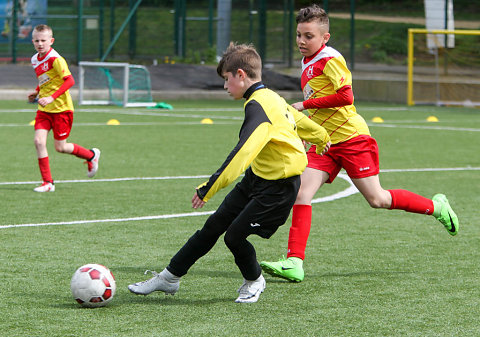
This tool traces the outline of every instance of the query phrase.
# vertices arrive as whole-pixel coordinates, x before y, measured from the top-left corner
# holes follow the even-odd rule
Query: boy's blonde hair
[[[35,32],[48,32],[52,38],[53,36],[53,31],[51,27],[47,25],[43,24],[38,24],[40,25],[35,26],[33,30]]]
[[[225,73],[231,72],[234,76],[239,69],[244,70],[248,77],[252,79],[261,79],[262,63],[261,59],[255,48],[250,44],[238,44],[231,42],[230,44],[224,53],[217,67],[217,73],[222,79]]]
[[[321,25],[326,25],[327,32],[329,28],[329,20],[328,15],[324,9],[315,4],[308,7],[303,8],[299,11],[296,17],[296,23],[302,23],[306,22],[317,21]]]

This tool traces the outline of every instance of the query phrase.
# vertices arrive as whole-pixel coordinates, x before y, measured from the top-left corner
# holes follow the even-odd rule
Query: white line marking
[[[204,212],[196,212],[162,215],[145,216],[141,217],[109,219],[82,220],[63,222],[56,222],[6,225],[1,225],[0,229],[24,227],[56,226],[63,225],[114,222],[123,222],[149,220],[175,218],[208,215],[215,213],[213,211],[208,211]],[[138,180],[161,180],[184,179],[207,178],[210,176],[203,175],[198,176],[152,177],[115,178],[111,179],[79,180],[68,180],[58,181],[55,183],[99,182],[129,181]],[[347,197],[358,192],[350,178],[345,173],[339,173],[338,177],[349,182],[349,187],[342,191],[336,193],[332,195],[312,200],[312,203],[316,203],[325,202]],[[379,170],[383,173],[398,172],[431,172],[454,171],[475,171],[480,170],[480,167],[460,167],[456,168],[427,168],[405,169],[393,169]],[[36,182],[0,182],[0,185],[32,184]]]
[[[64,225],[81,224],[95,223],[116,222],[139,221],[146,220],[185,217],[205,215],[213,214],[215,211],[208,211],[204,212],[196,212],[173,214],[166,215],[148,216],[128,218],[107,219],[89,220],[83,220],[63,222],[38,223],[36,224],[26,224],[6,225],[0,226],[0,229],[8,228],[27,227],[52,226]]]
[[[370,127],[375,127],[396,128],[417,129],[427,130],[458,131],[463,131],[480,132],[480,129],[476,128],[463,128],[459,127],[437,126],[427,126],[405,125],[401,125],[377,123],[368,123],[366,124]]]

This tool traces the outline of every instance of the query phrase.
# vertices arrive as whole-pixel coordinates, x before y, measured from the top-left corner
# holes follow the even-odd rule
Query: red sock
[[[76,156],[77,157],[84,159],[89,160],[92,158],[93,158],[94,154],[91,150],[85,148],[77,144],[73,144],[74,148],[72,154]]]
[[[38,157],[38,162],[42,179],[45,182],[53,182],[53,180],[51,176],[51,173],[49,165],[49,160],[48,155],[47,157],[39,158]]]
[[[392,197],[392,203],[390,209],[400,209],[408,212],[424,214],[432,215],[434,208],[433,202],[432,200],[419,195],[409,191],[401,189],[397,189],[393,190],[388,190]]]
[[[312,209],[311,205],[294,205],[292,213],[292,225],[290,229],[288,243],[288,248],[287,257],[297,257],[304,260],[305,256],[305,251],[308,238],[310,231],[311,225]]]

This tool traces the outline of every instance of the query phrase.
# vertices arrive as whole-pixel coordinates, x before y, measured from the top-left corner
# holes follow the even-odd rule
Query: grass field
[[[182,278],[180,290],[173,298],[156,293],[146,297],[129,294],[127,284],[147,278],[142,273],[147,269],[161,271],[172,256],[216,208],[230,188],[225,188],[195,214],[190,204],[194,189],[219,167],[236,142],[242,119],[242,103],[226,101],[172,101],[173,111],[103,107],[78,107],[70,141],[89,147],[99,147],[102,152],[99,172],[93,180],[86,177],[86,167],[78,158],[54,152],[51,135],[48,141],[52,173],[57,185],[54,193],[33,193],[40,180],[30,123],[34,117],[34,106],[21,102],[3,101],[0,108],[0,142],[2,150],[0,169],[0,267],[1,273],[0,336],[416,336],[479,336],[480,229],[478,222],[480,175],[480,115],[478,110],[463,108],[408,107],[397,105],[357,104],[357,108],[368,122],[380,148],[381,180],[384,188],[405,188],[430,198],[439,191],[447,195],[461,222],[459,235],[453,238],[431,217],[403,212],[371,209],[358,193],[313,205],[313,223],[305,262],[306,276],[304,283],[294,284],[266,275],[267,286],[258,303],[247,305],[233,303],[243,279],[222,240]],[[69,287],[70,279],[77,267],[86,263],[100,263],[109,267],[117,279],[117,292],[111,304],[101,309],[82,309],[73,301]],[[259,260],[276,260],[285,253],[290,219],[270,240],[252,237]],[[317,197],[322,201],[351,187],[346,179],[339,179],[322,189]],[[106,125],[113,117],[121,122],[118,126]],[[385,120],[379,124],[369,122],[377,115]],[[437,124],[425,121],[431,115],[438,117]],[[205,117],[213,119],[213,124],[200,124]]]

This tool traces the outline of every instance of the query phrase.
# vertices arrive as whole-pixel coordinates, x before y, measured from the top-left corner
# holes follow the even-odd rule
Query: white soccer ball
[[[108,268],[99,264],[86,264],[77,269],[72,278],[70,287],[74,298],[78,303],[84,307],[88,307],[92,308],[104,306],[112,300],[114,296],[116,288],[116,284],[114,276]]]

